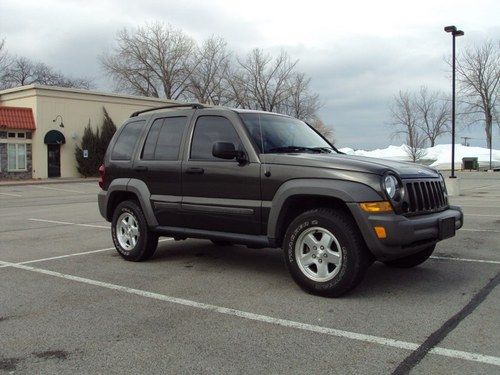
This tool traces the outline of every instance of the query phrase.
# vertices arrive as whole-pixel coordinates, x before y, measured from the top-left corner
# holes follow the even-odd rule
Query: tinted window
[[[292,147],[310,149],[323,149],[333,151],[331,147],[326,141],[304,122],[293,118],[277,115],[254,113],[242,113],[240,116],[259,149],[262,153],[270,153],[284,151]]]
[[[171,118],[157,119],[153,124],[146,140],[142,158],[145,160],[178,160],[178,156],[183,132],[186,125],[187,119],[186,117],[173,117]]]
[[[142,159],[149,160],[154,160],[154,155],[159,132],[163,123],[163,119],[158,119],[154,121],[154,122],[149,131],[143,150]]]
[[[227,118],[216,116],[203,116],[198,118],[195,128],[191,148],[191,159],[204,160],[222,160],[211,155],[214,142],[229,142],[234,144],[237,149],[241,150],[242,146],[239,138],[231,122]]]
[[[137,121],[126,124],[120,134],[115,144],[111,155],[111,159],[118,160],[130,160],[136,143],[140,135],[142,129],[144,125],[145,121]]]

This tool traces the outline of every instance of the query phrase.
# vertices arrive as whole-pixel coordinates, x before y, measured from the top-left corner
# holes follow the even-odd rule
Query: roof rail
[[[162,106],[147,109],[134,112],[130,115],[130,118],[138,116],[140,114],[147,112],[163,109],[176,108],[189,107],[193,109],[201,109],[206,108],[205,106],[199,103],[181,103],[177,104],[173,104]]]

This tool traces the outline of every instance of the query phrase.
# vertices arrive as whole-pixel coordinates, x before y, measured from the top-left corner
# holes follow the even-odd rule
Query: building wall
[[[0,105],[24,107],[32,107],[36,125],[36,130],[33,135],[32,146],[33,178],[48,178],[48,172],[47,147],[44,143],[44,135],[51,130],[57,130],[64,134],[66,142],[61,148],[61,177],[78,177],[74,152],[76,145],[80,143],[84,128],[89,122],[94,127],[101,126],[103,119],[103,108],[104,106],[118,128],[129,116],[132,112],[165,104],[169,102],[157,99],[91,92],[83,90],[56,88],[33,85],[17,91],[7,90],[0,92]],[[62,118],[64,128],[59,127],[60,118],[55,122],[53,121],[59,114]]]

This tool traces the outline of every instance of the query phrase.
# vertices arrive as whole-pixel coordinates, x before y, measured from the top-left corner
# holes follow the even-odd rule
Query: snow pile
[[[391,145],[384,149],[378,149],[370,151],[360,150],[354,150],[351,148],[343,148],[339,150],[350,155],[354,155],[402,161],[411,161],[406,151],[406,147],[404,144],[400,146],[395,146]],[[451,144],[442,144],[427,148],[422,161],[437,169],[444,170],[451,169]],[[468,147],[460,144],[455,144],[455,168],[460,170],[462,162],[462,158],[467,157],[478,157],[479,169],[487,169],[489,166],[490,151],[486,148],[478,147]],[[492,168],[500,168],[500,150],[492,150]]]

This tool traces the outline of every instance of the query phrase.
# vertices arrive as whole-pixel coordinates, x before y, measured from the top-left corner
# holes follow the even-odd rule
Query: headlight
[[[389,174],[385,176],[383,185],[386,192],[389,198],[392,200],[396,198],[398,190],[399,190],[399,182],[395,176]]]

